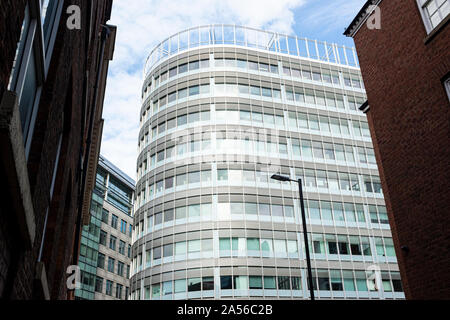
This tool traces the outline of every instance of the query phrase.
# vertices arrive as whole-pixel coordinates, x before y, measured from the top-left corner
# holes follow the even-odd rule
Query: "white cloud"
[[[343,33],[344,28],[348,26],[366,1],[367,0],[340,0],[338,1],[329,1],[326,6],[319,2],[315,2],[314,5],[317,9],[312,10],[309,14],[304,16],[304,23],[325,33],[342,28]]]
[[[114,60],[111,62],[104,108],[105,125],[103,135],[102,154],[131,177],[135,179],[137,152],[137,144],[139,128],[139,111],[141,106],[140,95],[142,80],[142,72],[145,59],[155,45],[171,35],[183,30],[194,26],[218,23],[227,23],[247,26],[285,33],[293,33],[294,17],[294,10],[304,4],[307,0],[127,0],[114,0],[112,19],[109,23],[117,26],[118,30]]]

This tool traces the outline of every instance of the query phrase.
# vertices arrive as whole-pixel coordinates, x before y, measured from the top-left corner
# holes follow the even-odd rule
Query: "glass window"
[[[212,277],[203,277],[202,282],[202,288],[204,291],[213,290],[214,290],[214,278]]]
[[[164,245],[163,250],[163,256],[165,257],[169,257],[173,256],[173,244],[166,244],[168,245]]]
[[[344,205],[345,209],[345,213],[346,221],[351,222],[356,222],[356,217],[354,204],[350,203],[345,203]]]
[[[209,68],[210,64],[210,63],[209,59],[203,59],[205,60],[201,60],[200,63],[200,68]]]
[[[190,205],[188,208],[188,212],[189,218],[195,217],[199,217],[200,215],[200,205],[198,204],[196,205]]]
[[[429,33],[435,28],[449,15],[450,11],[450,0],[419,0],[419,6],[421,6],[422,14],[428,33]]]
[[[234,289],[239,290],[246,290],[249,288],[248,283],[248,277],[246,276],[234,276]]]
[[[169,189],[173,188],[174,184],[174,177],[169,177],[171,178],[166,178],[165,183],[165,189]]]
[[[264,289],[268,290],[272,289],[276,289],[276,281],[274,276],[264,276]]]
[[[334,219],[336,221],[345,221],[344,216],[343,207],[342,203],[333,203],[333,207]]]
[[[220,238],[219,241],[219,247],[220,251],[227,251],[231,250],[231,243],[230,238]]]
[[[312,75],[310,70],[302,69],[302,74],[305,79],[312,80]]]
[[[273,98],[277,99],[281,99],[281,91],[278,89],[272,89],[273,94]]]
[[[220,277],[221,285],[221,289],[224,290],[232,289],[232,277],[230,276],[222,276]]]
[[[254,86],[250,86],[250,92],[252,95],[256,95],[260,96],[261,94],[261,88],[259,87]]]
[[[179,279],[181,280],[176,280],[174,281],[175,293],[181,293],[186,292],[186,279]]]
[[[246,69],[247,67],[247,61],[239,59],[237,61],[237,67],[239,68]]]
[[[278,289],[281,290],[289,290],[291,289],[290,284],[290,278],[287,276],[278,276]]]
[[[252,114],[253,121],[262,123],[263,121],[263,117],[262,113],[254,112]]]
[[[258,251],[261,249],[259,248],[260,240],[257,238],[248,238],[247,241],[247,250],[250,251]]]
[[[188,292],[202,291],[201,290],[201,285],[202,279],[200,278],[192,278],[188,279]]]
[[[196,183],[200,183],[201,179],[200,171],[196,171],[198,172],[193,172],[189,173],[188,179],[189,183],[189,184]]]
[[[110,249],[115,250],[116,248],[116,244],[117,238],[111,235],[110,236],[110,246],[109,244]]]
[[[230,207],[231,214],[243,214],[244,212],[243,203],[232,203],[231,202]]]
[[[258,212],[257,205],[256,203],[245,203],[245,214],[250,215],[257,215]]]
[[[187,208],[185,207],[180,207],[176,208],[176,217],[177,221],[178,219],[182,219],[186,218],[186,216]]]
[[[287,252],[286,245],[286,240],[279,240],[275,239],[274,242],[274,251],[277,253],[285,253]]]
[[[98,253],[97,267],[98,267],[102,269],[104,269],[105,263],[105,255],[101,253]]]
[[[259,69],[258,63],[257,62],[249,61],[248,60],[248,65],[250,70],[253,70],[258,71]]]
[[[283,215],[283,207],[280,205],[272,205],[272,214],[273,216],[277,216],[282,217]]]
[[[310,141],[302,140],[301,143],[301,147],[302,157],[305,158],[312,158],[312,145]]]
[[[179,71],[180,75],[182,73],[184,73],[188,71],[188,64],[186,63],[179,66]]]
[[[320,129],[318,117],[317,115],[309,115],[309,122],[310,128],[311,130],[315,130],[319,131]]]
[[[272,92],[270,88],[262,88],[262,96],[267,97],[272,97]]]
[[[286,217],[294,217],[294,207],[292,206],[285,206],[284,209],[284,213]]]
[[[188,114],[188,123],[192,123],[200,121],[200,113],[198,112],[194,112],[196,113],[192,113]]]
[[[155,221],[155,225],[158,225],[162,223],[162,217],[163,219],[162,213],[157,213],[154,215],[155,219],[154,217]]]
[[[252,289],[262,289],[263,287],[262,281],[262,277],[260,276],[249,276],[249,288]]]
[[[101,230],[100,231],[100,238],[99,240],[100,244],[104,245],[105,246],[106,246],[106,242],[107,234],[105,231]]]
[[[200,66],[199,63],[199,61],[192,61],[194,62],[190,62],[189,65],[189,71],[198,70]]]
[[[273,252],[273,243],[271,239],[261,239],[261,251],[266,252]]]
[[[171,295],[173,292],[173,285],[172,281],[167,281],[162,283],[162,294],[163,296],[167,295]]]
[[[247,85],[243,85],[239,84],[238,87],[239,93],[242,94],[248,94],[250,93],[249,88],[249,86]]]
[[[357,290],[363,292],[367,292],[368,290],[367,283],[367,279],[364,271],[355,271],[355,277]]]
[[[178,186],[182,186],[187,184],[187,174],[183,174],[181,175],[177,175],[176,178],[176,185]]]
[[[276,74],[280,73],[278,71],[278,66],[274,65],[270,65],[271,74],[272,73],[276,73]]]
[[[270,216],[270,206],[267,204],[259,204],[259,214],[261,215]]]
[[[112,215],[111,223],[111,227],[114,227],[112,228],[117,229],[118,217],[116,215]]]
[[[185,255],[187,251],[187,242],[179,242],[175,243],[175,255]]]
[[[187,98],[188,94],[188,89],[186,88],[184,89],[182,89],[178,91],[178,99],[182,99]]]
[[[201,242],[201,248],[202,252],[209,252],[213,251],[213,240],[211,239],[202,239]]]
[[[193,86],[189,88],[189,96],[191,96],[198,95],[200,92],[200,87],[198,86]]]
[[[201,250],[201,241],[199,240],[192,240],[188,242],[188,252],[191,253],[200,252]]]
[[[161,247],[157,247],[153,249],[153,260],[157,260],[161,258]]]

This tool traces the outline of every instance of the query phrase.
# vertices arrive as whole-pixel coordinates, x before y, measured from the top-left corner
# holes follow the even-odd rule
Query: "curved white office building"
[[[297,183],[282,183],[269,178],[275,173],[303,179],[315,293],[317,299],[404,299],[403,293],[372,144],[365,115],[357,109],[366,99],[355,51],[351,48],[264,31],[228,25],[213,25],[189,29],[167,39],[153,50],[146,63],[142,99],[133,240],[130,298],[136,300],[183,299],[309,299],[298,189]]]

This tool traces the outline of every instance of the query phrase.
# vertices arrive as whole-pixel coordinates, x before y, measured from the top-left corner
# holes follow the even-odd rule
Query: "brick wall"
[[[406,296],[411,299],[450,299],[450,221],[449,206],[450,192],[449,161],[450,157],[449,138],[449,101],[442,84],[442,79],[450,70],[450,28],[448,24],[428,43],[424,43],[427,34],[415,0],[386,0],[381,2],[381,30],[370,30],[363,26],[354,37],[370,106],[368,117],[378,163],[391,226]],[[409,251],[401,250],[401,246],[407,246]]]
[[[12,299],[21,299],[42,298],[35,279],[36,265],[44,232],[44,224],[47,208],[49,213],[45,235],[42,260],[45,266],[51,299],[66,299],[68,292],[66,286],[66,269],[68,265],[77,264],[78,250],[76,243],[81,176],[80,159],[87,151],[85,142],[88,136],[85,119],[89,119],[94,101],[94,88],[98,67],[98,58],[101,41],[99,34],[101,30],[100,24],[105,24],[109,17],[112,0],[93,1],[87,0],[72,0],[64,6],[47,79],[43,87],[29,159],[27,164],[36,225],[36,237],[31,249],[25,250],[15,243],[14,232],[6,233],[8,227],[14,231],[12,223],[6,222],[0,230],[0,249],[6,248],[0,256],[0,296]],[[13,15],[24,10],[23,1],[2,1],[0,5],[1,25],[0,34],[0,61],[2,61],[0,72],[0,100],[10,74],[23,17]],[[82,30],[70,30],[66,28],[66,9],[67,5],[79,5],[82,10]],[[48,201],[56,160],[59,139],[62,134],[63,139],[52,202]],[[94,12],[95,22],[92,28],[92,37],[90,43],[88,22],[91,4],[95,7]],[[10,281],[11,285],[7,292],[3,292],[1,287],[5,281]],[[96,119],[101,118],[102,109],[97,110]],[[8,203],[3,203],[0,209],[4,211]],[[3,20],[9,11],[14,13],[7,16],[9,20]],[[86,71],[89,71],[89,78],[85,79]],[[12,251],[16,255],[10,258]],[[12,27],[4,28],[5,24]]]
[[[20,29],[24,16],[26,0],[2,0],[0,3],[0,68],[0,102],[8,85],[9,80],[18,42],[20,38]],[[5,202],[8,194],[4,193],[0,198],[3,204],[0,210],[0,296],[2,296],[6,287],[11,285],[8,281],[8,277],[9,271],[14,259],[14,250],[15,236],[8,227],[13,223],[8,217],[7,212],[12,208]],[[0,174],[1,181],[5,181],[3,174]]]

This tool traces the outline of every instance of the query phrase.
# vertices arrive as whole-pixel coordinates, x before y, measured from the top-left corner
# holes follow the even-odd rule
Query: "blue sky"
[[[114,58],[110,66],[103,116],[105,121],[101,153],[132,178],[135,179],[139,126],[140,94],[143,78],[143,67],[146,58],[154,46],[171,35],[194,26],[221,23],[242,25],[350,46],[354,46],[352,40],[343,36],[343,32],[367,0],[114,0],[111,24],[116,25],[118,29]]]

